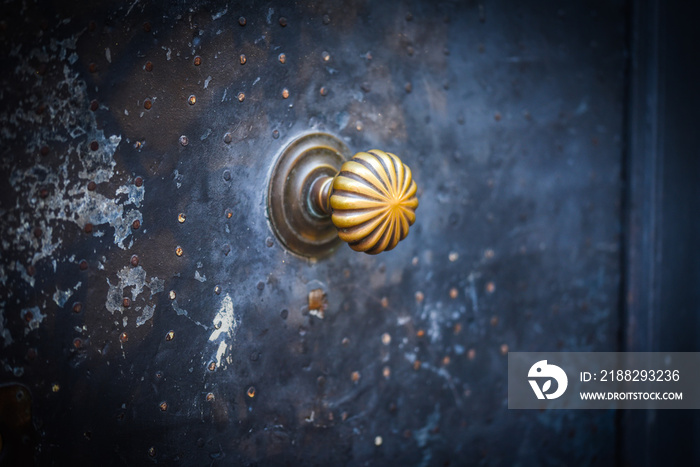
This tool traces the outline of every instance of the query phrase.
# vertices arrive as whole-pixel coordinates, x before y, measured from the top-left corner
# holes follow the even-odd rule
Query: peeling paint
[[[144,324],[153,317],[156,305],[146,305],[143,309],[142,313],[136,320],[136,326],[138,327]]]
[[[222,300],[221,306],[213,320],[213,325],[214,329],[209,338],[209,342],[214,342],[219,341],[215,354],[213,358],[216,361],[217,367],[221,366],[221,361],[225,354],[226,350],[232,343],[238,324],[234,316],[234,312],[233,303],[230,295],[226,294]]]
[[[108,310],[113,314],[118,311],[124,313],[123,301],[126,292],[125,289],[131,289],[131,301],[135,304],[138,298],[147,286],[152,291],[147,299],[144,295],[143,301],[152,299],[154,294],[164,291],[164,281],[156,277],[152,277],[150,281],[146,280],[146,271],[140,266],[135,267],[125,266],[117,273],[118,282],[114,285],[107,277],[109,288],[105,305]],[[148,314],[147,310],[150,305],[150,316],[143,318],[143,322],[151,318],[156,305],[151,304],[145,306],[142,318]],[[141,318],[137,318],[137,327],[138,321]]]
[[[204,329],[208,329],[208,326],[207,326],[192,318],[185,309],[181,308],[178,304],[177,299],[173,299],[171,305],[172,307],[175,311],[177,315],[186,317],[191,321],[197,325],[203,327]]]
[[[9,185],[16,194],[17,204],[2,214],[5,221],[0,227],[3,249],[24,256],[22,263],[34,265],[47,257],[61,262],[62,234],[65,223],[72,223],[83,229],[88,222],[94,226],[94,236],[99,237],[105,233],[95,228],[105,223],[114,229],[114,243],[122,249],[128,249],[134,241],[126,243],[132,233],[133,221],[143,219],[139,210],[145,194],[144,188],[128,183],[118,188],[112,197],[103,190],[87,190],[88,181],[99,184],[114,183],[115,165],[114,155],[121,141],[121,135],[106,136],[98,126],[94,112],[85,111],[91,106],[86,82],[68,65],[77,62],[76,43],[83,31],[62,40],[52,40],[51,47],[22,51],[19,46],[9,53],[19,62],[14,72],[17,79],[31,83],[27,99],[22,105],[1,109],[0,116],[3,125],[0,135],[0,147],[5,147],[9,141],[24,140],[25,153],[24,157],[5,157],[0,160],[0,166],[9,173]],[[35,59],[45,63],[57,63],[61,72],[60,79],[47,87],[43,77],[36,75]],[[34,287],[34,280],[18,262],[15,269],[30,286]],[[51,164],[47,164],[39,153],[46,150],[52,151]],[[33,110],[39,106],[38,95],[45,108],[41,116]],[[36,196],[42,189],[48,191],[48,196]],[[3,265],[3,276],[11,266]],[[62,299],[59,293],[54,300],[59,303]],[[34,163],[26,164],[27,158]]]
[[[30,332],[34,330],[38,329],[41,323],[46,316],[47,315],[42,314],[38,306],[34,306],[36,307],[26,308],[21,311],[21,316],[24,321],[27,322],[27,326],[25,329],[25,336]],[[30,319],[29,314],[32,314]]]
[[[53,297],[54,302],[60,307],[63,307],[68,300],[73,294],[82,284],[82,282],[78,282],[73,288],[73,291],[69,288],[64,291],[61,290],[57,287]]]

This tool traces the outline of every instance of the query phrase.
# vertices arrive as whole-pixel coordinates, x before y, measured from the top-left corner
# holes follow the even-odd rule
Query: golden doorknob
[[[310,190],[311,206],[321,215],[330,215],[332,222],[338,230],[338,236],[354,250],[372,254],[376,254],[395,248],[399,242],[407,236],[410,227],[415,221],[415,211],[419,203],[416,195],[417,187],[412,178],[411,170],[396,155],[379,150],[371,150],[366,152],[360,152],[344,163],[335,177],[321,177],[314,182]]]

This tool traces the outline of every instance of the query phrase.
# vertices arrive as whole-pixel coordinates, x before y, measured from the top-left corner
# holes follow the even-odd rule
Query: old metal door
[[[408,465],[614,463],[615,413],[591,411],[508,412],[506,397],[506,357],[508,350],[589,351],[617,349],[625,28],[623,2],[437,2],[135,2],[83,4],[68,2],[8,2],[0,23],[2,246],[0,315],[2,452],[8,463],[137,465],[151,461],[173,465]],[[337,136],[353,153],[374,148],[395,153],[412,169],[421,202],[409,236],[393,250],[372,257],[343,246],[324,258],[310,259],[288,252],[268,221],[268,184],[280,151],[298,136],[317,131]]]

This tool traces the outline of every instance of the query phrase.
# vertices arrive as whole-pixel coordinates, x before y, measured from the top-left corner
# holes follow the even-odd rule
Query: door
[[[619,349],[625,81],[626,11],[624,2],[378,2],[106,3],[89,6],[57,1],[34,4],[15,2],[2,6],[2,246],[0,335],[2,340],[2,454],[9,463],[134,465],[152,462],[187,465],[506,465],[615,463],[617,423],[614,411],[508,411],[506,371],[508,351],[606,351]],[[280,153],[300,135],[330,133],[354,152],[377,149],[397,154],[412,170],[420,203],[409,236],[394,249],[371,257],[342,245],[326,256],[312,259],[290,252],[269,221],[268,185]]]

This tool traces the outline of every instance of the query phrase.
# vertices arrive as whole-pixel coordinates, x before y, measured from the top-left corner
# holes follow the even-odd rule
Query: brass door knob
[[[416,196],[417,186],[413,180],[411,170],[396,155],[379,150],[371,150],[367,152],[360,152],[344,163],[335,177],[322,177],[316,180],[312,186],[310,194],[312,207],[324,215],[330,215],[332,222],[338,230],[338,236],[354,250],[371,254],[375,254],[394,249],[407,235],[410,227],[415,221],[415,211],[419,203]]]
[[[354,250],[374,255],[395,248],[407,235],[410,227],[415,221],[415,211],[418,206],[417,189],[410,170],[396,155],[379,150],[360,152],[348,160],[348,149],[343,141],[328,133],[311,133],[294,138],[281,152],[271,172],[267,200],[268,216],[272,229],[280,240],[290,251],[303,256],[317,258],[327,255],[343,240]]]

